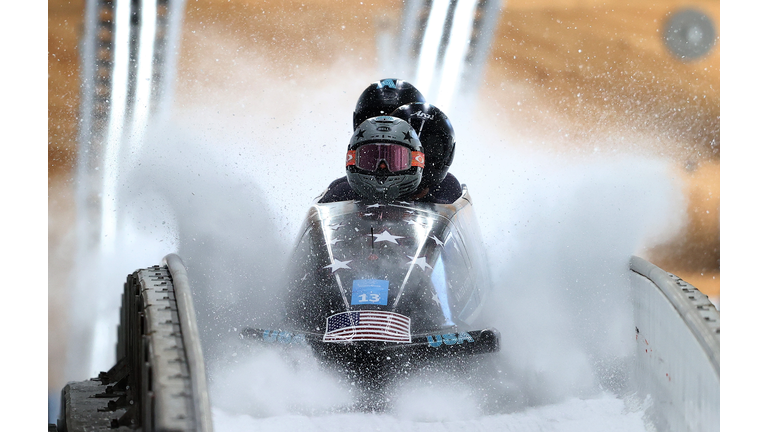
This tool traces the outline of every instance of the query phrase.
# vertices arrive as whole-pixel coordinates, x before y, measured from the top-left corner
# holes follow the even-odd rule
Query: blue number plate
[[[388,290],[389,282],[385,280],[353,280],[352,300],[351,305],[370,304],[387,305]]]

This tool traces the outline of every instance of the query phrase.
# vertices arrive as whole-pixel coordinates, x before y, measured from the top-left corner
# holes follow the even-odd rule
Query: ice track
[[[213,408],[214,424],[217,431],[302,431],[358,431],[362,429],[373,431],[427,431],[452,432],[475,431],[481,432],[500,431],[531,432],[578,432],[588,430],[598,432],[646,432],[642,417],[642,411],[628,412],[624,401],[611,395],[604,395],[597,398],[584,400],[573,398],[558,404],[538,407],[531,407],[517,413],[478,416],[467,410],[449,404],[439,403],[430,410],[430,414],[414,413],[393,413],[381,414],[353,413],[310,416],[292,415],[259,419],[246,415],[233,413],[217,408]]]

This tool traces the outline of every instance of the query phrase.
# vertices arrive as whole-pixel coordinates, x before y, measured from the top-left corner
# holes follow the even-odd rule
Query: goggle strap
[[[417,166],[423,168],[425,167],[425,157],[424,153],[416,151],[412,151],[411,154],[412,159],[411,160],[411,166]]]
[[[356,164],[356,160],[355,155],[356,157],[356,151],[354,150],[350,150],[347,152],[346,161],[346,166],[353,166]]]

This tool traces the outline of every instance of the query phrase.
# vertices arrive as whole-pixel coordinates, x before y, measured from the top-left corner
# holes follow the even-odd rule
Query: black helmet
[[[405,81],[397,79],[384,79],[373,83],[363,91],[358,100],[353,115],[353,130],[356,130],[363,121],[369,118],[378,116],[387,115],[395,109],[402,105],[414,102],[425,102],[426,100],[422,94],[411,84]]]
[[[346,164],[347,178],[352,189],[366,199],[380,201],[391,201],[415,192],[421,180],[424,163],[424,156],[421,144],[415,132],[406,121],[389,116],[380,116],[365,120],[356,130],[349,143]]]
[[[421,188],[439,185],[445,179],[454,156],[455,146],[454,130],[448,117],[438,108],[428,103],[411,103],[400,107],[392,112],[391,116],[406,120],[416,132],[424,149],[426,163],[422,177]]]

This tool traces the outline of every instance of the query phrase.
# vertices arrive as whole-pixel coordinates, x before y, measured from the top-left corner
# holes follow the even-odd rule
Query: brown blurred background
[[[678,237],[644,254],[651,262],[685,279],[708,295],[719,297],[720,109],[720,55],[718,42],[703,58],[688,62],[679,61],[662,43],[662,25],[670,13],[684,7],[695,7],[710,16],[719,35],[720,9],[719,0],[663,0],[653,3],[640,0],[520,0],[504,2],[479,97],[498,108],[517,131],[542,137],[540,146],[561,146],[567,133],[569,151],[591,153],[599,136],[601,151],[621,150],[626,143],[621,139],[624,135],[643,136],[641,152],[669,159],[686,185],[688,223]],[[177,93],[193,100],[201,89],[229,76],[225,65],[201,61],[205,54],[217,50],[216,41],[226,40],[240,52],[259,48],[259,55],[275,70],[300,76],[310,72],[291,68],[298,61],[320,69],[332,67],[336,59],[350,56],[349,47],[376,47],[376,11],[386,11],[390,20],[398,16],[401,1],[368,1],[304,0],[202,0],[188,1],[179,60]],[[64,324],[65,291],[50,289],[67,278],[74,250],[72,227],[74,220],[73,170],[76,158],[79,87],[78,41],[82,30],[84,0],[49,0],[48,24],[49,40],[49,154],[49,366],[64,352],[65,338],[55,330]],[[60,371],[51,370],[48,378],[53,388],[60,386]],[[555,117],[568,129],[549,130],[546,125]],[[382,78],[374,75],[366,83]]]

